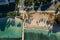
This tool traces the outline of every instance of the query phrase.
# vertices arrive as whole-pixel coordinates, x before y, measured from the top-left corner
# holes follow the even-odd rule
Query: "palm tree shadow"
[[[1,31],[5,31],[6,26],[8,28],[10,27],[10,25],[14,25],[16,23],[13,21],[10,22],[10,20],[8,21],[8,18],[6,18],[7,13],[15,10],[15,3],[9,5],[0,5],[0,13],[1,14],[0,17],[5,17],[5,18],[0,18],[0,29]],[[7,21],[8,21],[8,22]]]

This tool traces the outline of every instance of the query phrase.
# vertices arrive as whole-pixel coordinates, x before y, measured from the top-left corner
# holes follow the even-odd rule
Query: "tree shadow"
[[[9,28],[11,24],[13,26],[15,25],[15,21],[14,21],[16,19],[12,18],[13,19],[13,21],[10,21],[10,20],[8,21],[9,18],[6,18],[6,16],[8,12],[10,12],[15,10],[15,3],[12,3],[12,4],[10,3],[10,5],[0,5],[0,29],[1,31],[4,31],[6,27]],[[4,18],[3,18],[4,17]],[[8,21],[8,22],[7,22]]]
[[[16,27],[21,27],[22,25],[22,23],[20,21],[18,22],[15,21],[15,16],[14,19],[13,17],[11,21],[10,19],[7,23],[7,28],[9,28],[11,24],[12,27],[18,26]]]
[[[6,17],[7,13],[15,10],[15,3],[11,3],[13,4],[5,5],[0,5],[0,17]]]
[[[0,13],[8,13],[10,11],[14,11],[15,9],[15,3],[11,3],[13,4],[5,5],[0,5]]]
[[[48,9],[53,3],[49,2],[49,3],[41,6],[41,10],[44,11]]]
[[[1,18],[0,21],[0,30],[3,31],[4,31],[6,26],[7,20],[7,18]]]
[[[11,24],[13,27],[15,25],[15,21],[7,20],[10,18],[1,18],[0,21],[0,29],[1,31],[5,31],[5,28],[9,28]],[[13,20],[15,20],[14,18]]]
[[[38,6],[34,5],[34,10],[37,11],[40,6],[41,5]]]
[[[56,24],[54,24],[52,29],[53,33],[55,33],[60,32],[60,25]]]
[[[22,25],[20,21],[17,25],[17,27],[21,27]]]
[[[15,17],[14,17],[10,19],[8,18],[7,20],[6,18],[2,20],[0,20],[0,28],[2,32],[3,30],[4,32],[5,28],[9,28],[10,26],[15,27],[15,26],[20,27],[22,26],[22,23],[20,21],[17,23],[16,24]]]

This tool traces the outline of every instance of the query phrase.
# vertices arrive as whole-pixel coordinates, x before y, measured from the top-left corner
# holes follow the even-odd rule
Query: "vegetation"
[[[22,19],[23,21],[23,14],[21,13],[17,13],[18,18]]]
[[[52,1],[53,0],[42,0],[42,3],[43,5],[48,3]]]
[[[34,3],[34,5],[39,6],[41,4],[41,0],[35,0]]]
[[[20,4],[19,1],[21,0],[16,0],[16,5]]]
[[[23,16],[20,15],[23,13],[18,13],[15,11],[14,11],[7,13],[7,16],[5,17],[9,18],[17,16],[18,18],[23,19]]]
[[[32,6],[33,4],[33,0],[25,0],[24,3],[25,6]]]
[[[24,2],[25,6],[33,6],[31,5],[35,6],[33,5],[39,6],[42,2],[42,4],[46,4],[52,1],[53,0],[25,0]]]
[[[9,18],[10,17],[15,17],[17,13],[14,11],[7,13],[7,17]]]

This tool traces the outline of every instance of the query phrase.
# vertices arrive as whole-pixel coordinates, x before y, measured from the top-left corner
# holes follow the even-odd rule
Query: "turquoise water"
[[[27,40],[60,40],[60,33],[52,33],[48,34],[48,31],[40,30],[30,30],[26,29],[24,35],[24,39]]]
[[[9,19],[5,20],[7,21],[4,20],[0,20],[1,21],[0,24],[0,38],[21,38],[22,36],[22,21],[16,22],[18,21],[9,21]],[[4,25],[4,26],[3,27],[3,25]]]

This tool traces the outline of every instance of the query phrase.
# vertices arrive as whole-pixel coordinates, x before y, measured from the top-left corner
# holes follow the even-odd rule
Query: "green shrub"
[[[9,18],[10,17],[15,17],[17,13],[14,11],[7,13],[7,17]]]
[[[20,4],[20,0],[16,0],[16,5]]]
[[[44,5],[52,1],[53,0],[25,0],[24,2],[25,6],[34,6],[34,5],[38,6],[42,3]]]
[[[24,2],[25,6],[32,6],[34,2],[34,0],[25,0]]]

